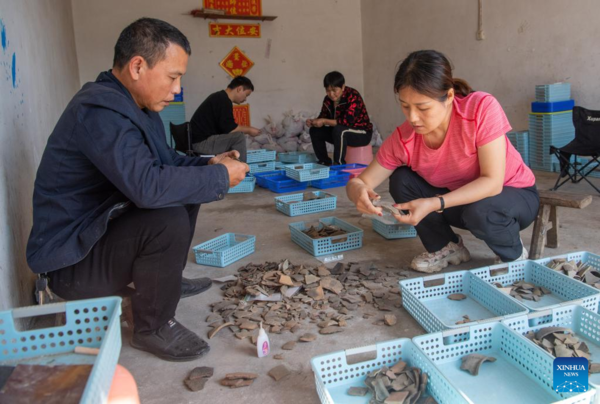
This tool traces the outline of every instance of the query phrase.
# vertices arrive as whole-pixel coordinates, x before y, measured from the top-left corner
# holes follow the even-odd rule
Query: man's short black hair
[[[244,90],[249,90],[254,91],[254,87],[252,82],[251,81],[251,80],[244,76],[235,76],[230,83],[227,88],[232,89],[232,90],[242,85]]]
[[[141,18],[126,27],[121,33],[116,43],[114,56],[113,67],[121,70],[133,57],[138,56],[143,57],[151,69],[159,61],[165,58],[166,50],[171,43],[179,46],[189,55],[191,55],[191,48],[188,40],[185,35],[172,25],[164,21],[151,18]]]
[[[339,72],[337,71],[333,71],[325,75],[323,82],[325,88],[332,87],[337,87],[341,88],[345,83],[345,79],[343,75]]]

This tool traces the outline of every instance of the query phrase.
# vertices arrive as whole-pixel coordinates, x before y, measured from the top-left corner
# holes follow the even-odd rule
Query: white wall
[[[368,106],[385,137],[404,120],[393,93],[393,80],[396,64],[412,51],[422,49],[436,49],[446,54],[454,64],[456,77],[464,78],[476,89],[488,92],[498,97],[514,129],[526,129],[530,102],[535,99],[534,86],[564,80],[572,82],[572,94],[577,104],[592,109],[600,109],[600,82],[598,78],[600,55],[598,51],[600,2],[596,0],[581,0],[574,2],[559,0],[483,0],[483,27],[486,37],[485,41],[476,41],[477,21],[477,0],[401,0],[362,0],[361,5],[363,33],[364,70],[366,97],[370,100]]]
[[[225,88],[231,79],[218,64],[236,44],[256,63],[247,75],[255,85],[255,91],[249,99],[252,124],[259,127],[264,125],[263,118],[268,115],[281,120],[283,112],[293,108],[296,112],[301,110],[318,111],[325,93],[322,84],[323,75],[338,68],[346,77],[347,84],[363,92],[362,41],[359,0],[263,0],[263,15],[277,15],[275,22],[261,22],[262,38],[208,38],[208,21],[183,14],[201,6],[201,0],[181,0],[176,2],[135,0],[73,0],[74,25],[81,83],[94,80],[99,72],[111,68],[114,45],[122,29],[138,18],[151,17],[165,20],[180,29],[191,41],[192,53],[183,82],[186,106],[186,116],[189,121],[197,106],[211,93]],[[266,56],[268,40],[271,40],[270,56]]]
[[[79,81],[73,31],[71,7],[69,0],[2,0],[0,4],[0,28],[6,41],[0,44],[0,224],[0,310],[32,303],[32,273],[26,264],[25,249],[32,223],[32,193],[35,176],[47,139],[64,108],[79,86]],[[13,74],[13,54],[15,62]]]

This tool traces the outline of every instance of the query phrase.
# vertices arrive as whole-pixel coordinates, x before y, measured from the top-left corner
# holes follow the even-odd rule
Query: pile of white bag
[[[247,146],[248,150],[264,149],[269,150],[274,150],[278,152],[313,151],[309,130],[305,123],[308,118],[313,119],[317,117],[319,113],[312,113],[305,111],[301,111],[295,114],[291,109],[283,114],[283,119],[279,121],[269,116],[265,119],[266,124],[261,130],[261,134],[255,137],[247,136]],[[383,140],[374,123],[373,124],[373,133],[371,145],[375,146],[380,146]],[[333,145],[328,143],[327,148],[329,152],[333,152]]]

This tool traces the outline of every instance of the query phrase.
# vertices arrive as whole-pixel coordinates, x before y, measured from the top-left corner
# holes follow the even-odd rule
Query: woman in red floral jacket
[[[340,72],[334,71],[326,75],[323,82],[326,92],[320,115],[315,119],[309,119],[305,122],[310,128],[310,135],[314,151],[320,164],[329,165],[336,165],[345,164],[346,146],[359,147],[368,145],[371,141],[373,128],[368,115],[363,99],[358,91],[345,85],[345,78]],[[329,158],[326,147],[326,142],[334,145],[334,157],[333,161]]]

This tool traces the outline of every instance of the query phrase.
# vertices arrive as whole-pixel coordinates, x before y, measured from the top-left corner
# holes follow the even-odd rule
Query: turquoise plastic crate
[[[232,233],[227,233],[218,237],[193,247],[194,252],[197,264],[218,267],[225,267],[255,252],[255,243],[256,237],[252,235],[244,235]]]
[[[251,176],[248,176],[241,182],[236,186],[229,189],[228,193],[250,193],[254,191],[255,186],[256,182],[256,178]]]
[[[97,404],[106,402],[121,349],[121,330],[120,326],[121,302],[120,297],[104,297],[106,298],[91,299],[20,308],[0,312],[0,366],[14,366],[19,364],[42,365],[69,365],[88,364],[93,366],[80,402]],[[66,324],[62,326],[23,331],[18,331],[15,326],[15,321],[59,313],[66,313]],[[99,355],[89,355],[75,354],[73,349],[77,346],[99,348]]]
[[[387,239],[392,239],[413,238],[417,236],[416,230],[413,226],[407,225],[402,224],[396,221],[397,224],[387,224],[380,221],[376,219],[372,219],[372,223],[374,231],[375,231]]]
[[[275,160],[276,156],[276,152],[274,151],[261,149],[257,150],[247,150],[247,164],[262,162],[271,161]]]
[[[337,196],[320,191],[314,191],[313,194],[324,199],[316,199],[308,201],[303,201],[304,193],[301,193],[275,197],[275,202],[277,210],[289,216],[296,216],[332,210],[336,210]]]
[[[433,332],[464,327],[464,324],[455,324],[466,315],[473,320],[472,324],[476,324],[502,320],[509,317],[527,314],[527,309],[468,271],[457,271],[448,273],[416,278],[400,281],[403,307],[416,319],[426,331]],[[457,301],[448,299],[448,294],[461,293],[467,296],[465,300]]]
[[[282,170],[275,170],[271,171],[268,171],[257,173],[250,174],[256,178],[256,185],[261,186],[259,187],[267,188],[266,179],[268,177],[284,176],[286,171]]]
[[[514,403],[540,404],[560,402],[559,404],[590,403],[595,393],[594,389],[581,393],[562,393],[553,390],[553,358],[533,346],[526,338],[512,330],[504,324],[497,322],[470,326],[455,330],[450,330],[414,337],[413,342],[433,363],[438,371],[471,403],[499,404]],[[481,367],[477,376],[473,376],[468,372],[460,369],[462,356],[477,353],[496,358],[496,362],[485,362]]]
[[[275,164],[274,160],[269,162],[265,162],[248,164],[249,165],[250,173],[251,174],[265,172],[274,171],[275,169]]]
[[[308,163],[317,162],[317,158],[313,153],[307,152],[290,152],[288,153],[278,153],[278,159],[283,163],[292,164],[299,163],[303,164],[304,163]]]
[[[525,260],[476,269],[471,271],[476,276],[488,283],[500,283],[503,287],[507,287],[518,281],[523,280],[530,283],[547,288],[552,293],[542,296],[538,302],[525,300],[518,300],[506,294],[506,296],[530,310],[545,310],[576,302],[593,311],[597,311],[600,298],[600,290],[592,287],[546,267],[534,261]]]
[[[292,241],[299,245],[314,256],[317,256],[361,248],[362,246],[363,230],[335,217],[327,217],[319,219],[319,224],[334,225],[346,230],[347,234],[317,239],[313,239],[304,233],[303,230],[308,229],[311,225],[306,222],[289,223],[289,228],[291,233]]]
[[[291,178],[297,181],[303,182],[322,179],[329,177],[329,167],[313,163],[306,164],[302,164],[286,165],[285,167],[286,175]]]
[[[577,305],[571,305],[549,310],[533,312],[525,316],[514,317],[503,321],[503,323],[513,330],[522,335],[524,335],[531,331],[536,332],[545,327],[563,327],[570,328],[575,334],[579,340],[585,342],[590,351],[591,357],[590,361],[596,363],[600,362],[600,315]],[[600,374],[589,374],[589,385],[598,391],[600,388]],[[536,344],[529,342],[544,353],[553,358],[553,356]],[[594,400],[595,404],[600,403],[600,394],[597,394]]]
[[[600,271],[600,256],[586,251],[580,251],[576,252],[572,252],[567,254],[558,255],[550,257],[543,258],[533,261],[545,266],[553,260],[557,258],[563,258],[569,261],[575,260],[576,261],[591,265],[596,271]]]
[[[311,361],[311,366],[315,376],[315,385],[322,404],[368,404],[372,396],[370,392],[364,397],[349,396],[346,391],[351,387],[365,387],[364,382],[367,374],[384,366],[390,367],[402,360],[406,362],[408,366],[419,368],[428,375],[427,395],[432,396],[439,404],[451,404],[467,402],[462,396],[441,374],[429,359],[407,338],[401,338],[371,345],[339,351],[315,357]],[[354,358],[364,359],[365,356],[374,358],[356,362]]]

